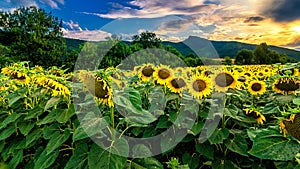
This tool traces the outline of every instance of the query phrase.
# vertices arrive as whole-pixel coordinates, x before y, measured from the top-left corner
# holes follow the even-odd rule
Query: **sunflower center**
[[[108,94],[108,89],[106,86],[104,89],[104,82],[102,81],[95,81],[95,95],[96,97],[104,99],[109,97]]]
[[[262,89],[262,85],[259,83],[254,83],[251,87],[252,90],[256,92],[261,90]]]
[[[162,69],[161,69],[158,71],[158,75],[160,79],[167,79],[170,75],[170,71],[168,69],[164,68]]]
[[[181,78],[176,78],[172,80],[171,83],[174,88],[181,88],[185,86],[186,85],[185,81]]]
[[[215,79],[216,84],[221,87],[227,87],[231,85],[234,81],[234,79],[230,74],[226,73],[221,73],[217,75]]]
[[[198,79],[197,80],[193,82],[193,88],[195,91],[200,92],[204,90],[205,88],[206,90],[206,84],[204,80]]]
[[[154,70],[151,66],[147,66],[143,68],[142,73],[144,76],[149,77],[153,74]]]
[[[250,77],[251,75],[251,74],[247,72],[243,74],[247,76]]]

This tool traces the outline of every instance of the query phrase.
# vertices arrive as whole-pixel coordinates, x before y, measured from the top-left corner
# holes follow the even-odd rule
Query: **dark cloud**
[[[220,3],[220,1],[218,0],[205,0],[203,4],[212,4],[219,5]]]
[[[211,5],[197,5],[199,6],[190,7],[186,7],[188,8],[184,7],[181,8],[177,7],[173,9],[175,10],[182,11],[192,13],[199,12],[207,10],[206,9],[211,7]]]
[[[259,16],[255,16],[253,17],[249,17],[244,20],[244,23],[253,22],[259,22],[264,20],[264,18]]]
[[[278,22],[284,22],[293,21],[299,19],[300,19],[300,9],[299,11],[300,4],[300,0],[282,0],[280,1],[276,0],[272,0],[268,6],[267,5],[263,11],[263,14],[273,19]]]

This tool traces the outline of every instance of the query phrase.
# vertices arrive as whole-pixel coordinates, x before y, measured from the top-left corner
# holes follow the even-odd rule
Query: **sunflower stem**
[[[111,123],[113,129],[114,127],[114,107],[111,107],[110,109]]]

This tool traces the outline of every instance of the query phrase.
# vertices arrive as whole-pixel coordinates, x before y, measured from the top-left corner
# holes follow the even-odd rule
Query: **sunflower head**
[[[155,69],[154,65],[150,64],[146,64],[139,69],[139,73],[138,73],[140,78],[141,78],[142,81],[148,81],[150,80],[152,76],[154,71],[155,71]]]
[[[168,81],[171,77],[172,79],[173,73],[172,68],[171,70],[168,66],[160,65],[159,67],[155,68],[155,70],[153,74],[154,77],[157,82],[158,83],[162,85],[165,85]]]
[[[172,92],[181,94],[181,91],[186,88],[187,85],[186,82],[183,77],[173,77],[172,79],[171,77],[167,84],[167,86]]]
[[[261,94],[265,93],[266,89],[266,83],[262,81],[256,80],[253,81],[252,80],[248,86],[248,91],[249,91],[251,95],[263,95]]]
[[[262,114],[258,111],[254,109],[245,108],[247,109],[242,109],[244,110],[246,115],[249,116],[254,117],[252,118],[256,119],[257,123],[260,124],[264,124],[262,123],[266,121],[266,119],[263,114]]]
[[[235,88],[237,83],[237,77],[234,76],[231,72],[227,71],[222,71],[224,72],[220,72],[216,74],[213,78],[213,82],[214,86],[217,91],[221,91],[222,92],[227,91],[228,88]]]
[[[287,132],[288,133],[295,138],[299,140],[300,140],[300,115],[298,112],[297,114],[293,114],[288,118],[282,119],[280,122],[280,126],[281,132],[282,132],[285,137]]]
[[[212,91],[212,87],[209,78],[204,76],[194,76],[196,77],[192,78],[188,84],[188,88],[190,93],[192,94],[194,98],[198,98],[207,97]]]
[[[282,77],[278,79],[273,83],[273,84],[272,88],[275,92],[283,94],[291,94],[296,92],[300,87],[300,83],[298,79],[291,77]]]

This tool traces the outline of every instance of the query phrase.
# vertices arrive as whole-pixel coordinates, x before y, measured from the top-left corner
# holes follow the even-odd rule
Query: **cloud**
[[[259,22],[264,20],[264,18],[260,16],[255,16],[253,17],[249,17],[244,20],[245,23],[252,22]]]
[[[63,5],[64,4],[64,0],[7,0],[6,3],[8,7],[9,5],[9,8],[17,8],[21,6],[29,7],[30,6],[35,6],[39,7],[45,5],[50,6],[52,8],[58,9],[59,7],[59,5]]]
[[[133,0],[128,3],[128,6],[122,6],[122,9],[120,4],[111,3],[113,9],[107,13],[85,13],[88,14],[92,14],[104,18],[113,18],[111,19],[120,18],[146,18],[161,17],[169,15],[188,15],[193,14],[208,13],[213,11],[218,6],[215,1],[199,0],[198,1],[192,0],[183,0],[173,3],[168,0]]]
[[[73,30],[77,30],[82,31],[83,30],[78,23],[74,23],[71,19],[69,22],[63,21],[63,23],[65,26],[66,27],[69,29]]]
[[[111,36],[111,34],[100,30],[74,30],[62,29],[63,33],[63,36],[67,38],[75,39],[79,39],[89,41],[102,41],[106,40],[106,38]]]
[[[275,20],[273,21],[280,22],[285,22],[294,21],[298,19],[300,19],[300,9],[299,11],[300,1],[298,0],[280,0],[282,1],[274,0],[269,0],[262,11],[262,14],[271,18]]]

